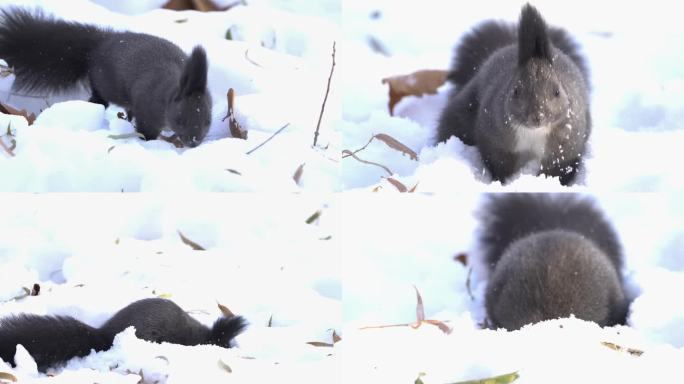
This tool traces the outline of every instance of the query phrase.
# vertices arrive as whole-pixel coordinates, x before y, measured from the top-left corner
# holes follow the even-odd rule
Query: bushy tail
[[[470,32],[464,36],[456,49],[455,58],[447,79],[462,87],[475,75],[482,65],[492,53],[499,49],[512,44],[516,43],[516,32],[512,25],[495,21],[487,21],[477,26]]]
[[[231,341],[247,327],[247,322],[242,316],[232,316],[230,317],[222,317],[215,322],[210,332],[208,343],[210,344],[217,345],[222,347],[229,348]]]
[[[14,70],[16,78],[12,89],[23,91],[63,91],[73,87],[87,76],[90,52],[103,38],[106,32],[94,26],[59,20],[43,14],[40,10],[32,11],[23,8],[11,7],[0,10],[0,58],[5,60]]]
[[[572,194],[556,194],[506,193],[489,195],[480,213],[482,223],[479,240],[485,254],[485,261],[492,270],[508,246],[514,241],[540,231],[560,229],[577,233],[592,241],[598,248],[610,258],[617,271],[622,269],[622,251],[617,236],[609,222],[590,199]]]
[[[112,338],[105,336],[95,328],[89,326],[71,317],[59,316],[41,316],[27,314],[0,319],[0,358],[6,362],[13,363],[17,344],[21,344],[31,355],[36,362],[40,371],[44,371],[49,367],[63,363],[74,357],[80,357],[88,355],[92,349],[99,351],[107,349],[112,345]]]

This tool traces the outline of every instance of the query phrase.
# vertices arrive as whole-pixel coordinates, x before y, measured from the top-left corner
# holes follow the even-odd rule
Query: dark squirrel
[[[438,122],[437,142],[444,142],[454,135],[465,144],[477,147],[483,161],[493,180],[504,182],[531,163],[540,174],[559,177],[563,185],[572,184],[581,166],[586,144],[591,130],[591,119],[589,107],[589,76],[585,61],[578,48],[565,30],[547,26],[540,13],[528,3],[523,8],[518,26],[495,21],[487,21],[475,27],[456,48],[455,59],[447,79],[456,85],[450,94]]]
[[[92,350],[103,351],[110,348],[116,335],[130,326],[134,326],[136,336],[141,339],[158,343],[165,342],[189,346],[205,344],[217,345],[228,349],[231,345],[231,340],[245,329],[247,323],[241,316],[221,317],[213,325],[211,329],[197,321],[172,301],[159,298],[149,298],[134,302],[119,311],[100,328],[94,328],[68,316],[41,316],[30,314],[24,314],[0,319],[0,359],[13,364],[17,344],[21,344],[35,360],[40,371],[45,372],[48,368],[62,364],[75,357],[87,356]]]
[[[112,102],[126,109],[129,120],[135,117],[136,129],[148,140],[156,139],[165,126],[171,128],[185,146],[195,147],[206,137],[211,120],[211,98],[206,86],[208,65],[204,48],[196,46],[189,57],[176,45],[164,39],[146,34],[127,32],[116,32],[90,25],[60,20],[45,15],[39,11],[32,12],[21,8],[10,7],[0,11],[0,57],[13,67],[16,78],[12,89],[20,91],[44,91],[55,92],[69,90],[85,80],[89,83],[92,93],[89,101],[107,106]]]
[[[489,275],[485,299],[488,322],[494,328],[518,329],[525,325],[549,319],[568,317],[572,314],[577,318],[595,322],[602,326],[625,324],[629,303],[625,292],[621,271],[623,264],[622,250],[616,234],[608,221],[588,198],[571,194],[499,194],[488,196],[481,213],[482,226],[479,240],[484,252],[484,260],[488,267]]]

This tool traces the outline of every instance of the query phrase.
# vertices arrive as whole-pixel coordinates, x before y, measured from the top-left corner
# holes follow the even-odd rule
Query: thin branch
[[[357,153],[363,150],[372,142],[375,137],[375,135],[373,135],[367,143],[362,147],[352,152],[348,151],[347,151],[346,155],[345,153],[343,153],[342,158],[344,158],[355,155]]]
[[[393,174],[390,169],[385,166],[381,164],[361,159],[354,154],[347,150],[343,150],[343,154],[348,154],[358,161],[363,163],[365,164],[374,165],[383,168],[390,176]]]
[[[313,146],[316,147],[317,141],[319,134],[319,130],[322,118],[327,100],[330,88],[331,80],[335,66],[336,42],[333,42],[332,60],[332,64],[330,74],[327,82],[327,86],[325,96],[322,104],[321,109],[314,136]]]
[[[246,153],[248,155],[249,155],[258,149],[269,141],[274,137],[284,130],[285,128],[289,126],[290,123],[288,123],[286,124],[278,130],[266,140],[260,144],[256,147]]]

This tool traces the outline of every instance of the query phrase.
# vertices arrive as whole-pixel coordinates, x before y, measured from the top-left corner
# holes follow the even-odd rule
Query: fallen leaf
[[[421,96],[425,94],[436,94],[438,88],[446,82],[448,72],[444,70],[421,70],[410,74],[394,76],[382,79],[382,84],[389,84],[389,99],[388,106],[390,115],[393,115],[394,108],[400,100],[407,96]]]
[[[454,260],[461,263],[463,266],[467,266],[468,264],[468,259],[467,254],[463,253],[457,254],[459,255],[454,256]]]
[[[374,135],[373,137],[383,142],[391,148],[401,152],[408,155],[413,160],[418,160],[418,156],[416,152],[409,148],[405,145],[394,138],[384,133]]]
[[[17,378],[13,375],[9,373],[5,372],[0,372],[0,380],[3,380],[13,382],[17,382]]]
[[[36,119],[36,115],[33,113],[30,114],[30,116],[26,110],[20,110],[13,107],[7,104],[0,102],[0,113],[12,115],[20,116],[24,117],[27,121],[28,125],[32,125]]]
[[[314,222],[321,216],[322,212],[321,210],[318,210],[315,212],[305,220],[306,225],[307,224],[311,224]]]
[[[416,292],[417,300],[416,312],[417,318],[417,322],[421,322],[425,320],[425,318],[424,307],[422,298],[417,288],[418,287],[413,286]]]
[[[184,243],[189,246],[194,250],[205,250],[205,248],[193,241],[184,236],[179,230],[178,233],[183,243]]]
[[[305,163],[302,163],[297,169],[294,174],[293,177],[293,179],[299,186],[301,177],[302,176]]]

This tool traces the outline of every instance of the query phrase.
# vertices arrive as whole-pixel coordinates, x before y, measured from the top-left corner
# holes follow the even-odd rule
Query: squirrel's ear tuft
[[[187,96],[191,94],[205,91],[207,83],[207,75],[208,65],[205,50],[200,46],[196,46],[193,50],[183,70],[180,82],[180,94],[183,96]]]
[[[526,4],[522,10],[519,26],[518,34],[519,56],[519,64],[524,65],[533,58],[543,59],[551,61],[551,51],[547,25],[538,10],[529,4]]]

